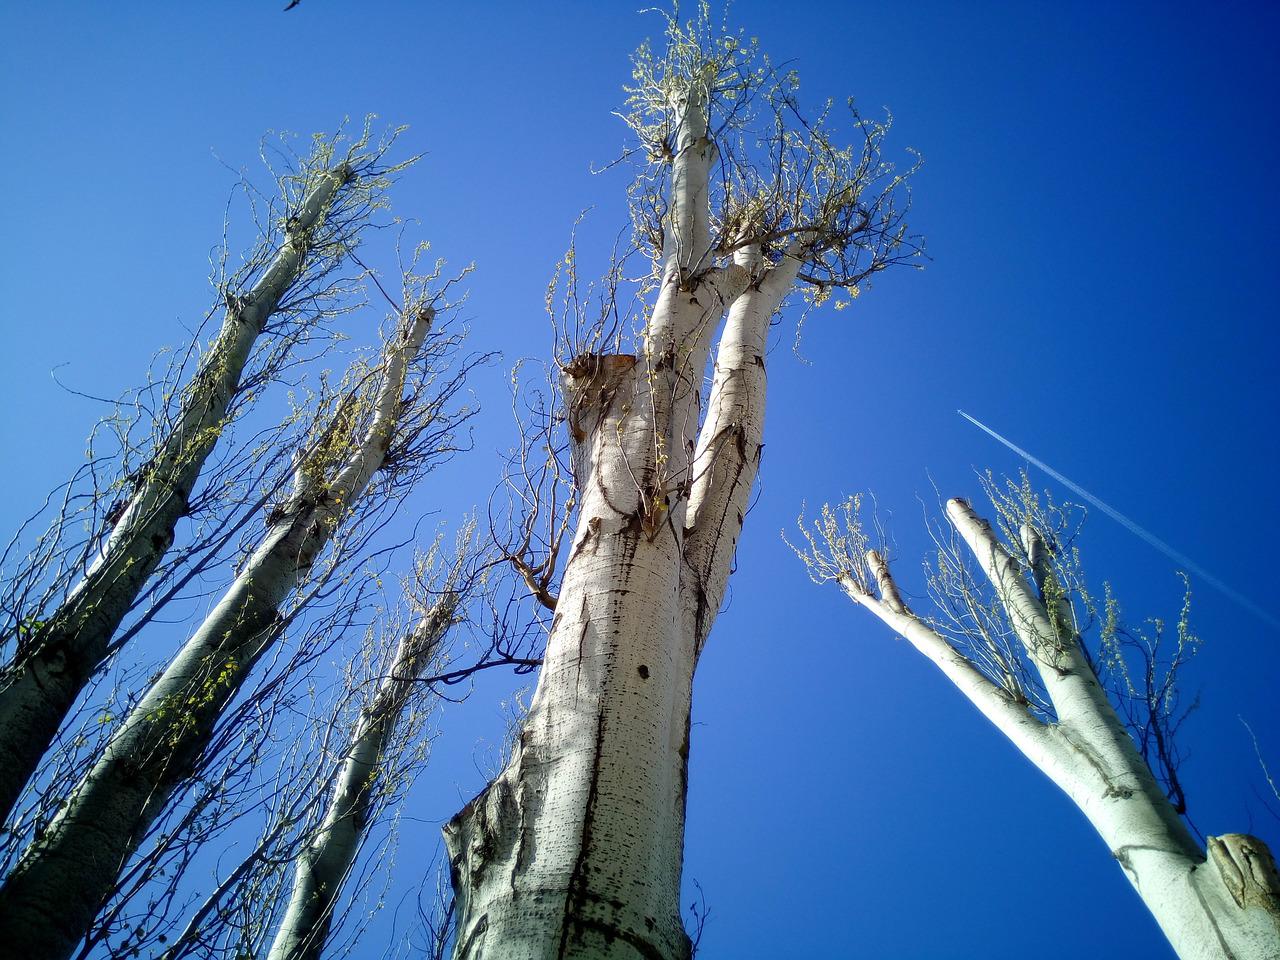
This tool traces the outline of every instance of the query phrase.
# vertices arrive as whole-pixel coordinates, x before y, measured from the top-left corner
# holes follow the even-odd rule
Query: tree
[[[443,583],[438,597],[429,605],[416,625],[402,637],[369,704],[362,710],[354,726],[334,782],[331,799],[318,829],[308,840],[297,859],[288,904],[269,951],[267,960],[318,960],[327,941],[334,916],[335,903],[354,864],[380,791],[387,789],[386,751],[416,690],[427,675],[432,664],[440,662],[442,642],[456,619],[465,588],[462,582],[471,528],[461,536],[454,565]]]
[[[11,575],[0,604],[0,646],[8,660],[0,671],[0,819],[6,819],[81,693],[103,663],[159,611],[173,591],[144,589],[162,568],[181,519],[210,512],[226,502],[211,503],[195,489],[202,469],[230,424],[297,359],[299,347],[312,338],[346,284],[337,277],[395,169],[381,163],[387,143],[371,144],[367,134],[341,150],[341,140],[318,138],[313,154],[281,180],[282,204],[268,204],[259,242],[242,267],[218,278],[219,298],[225,306],[221,326],[189,381],[180,385],[182,361],[134,402],[140,410],[160,409],[146,437],[133,446],[127,400],[107,422],[125,447],[117,465],[93,461],[64,487],[51,528]],[[183,585],[212,559],[230,522],[214,523],[183,548],[166,573]],[[205,489],[224,493],[234,472],[222,465]],[[148,605],[131,629],[119,636],[121,625],[143,600]],[[6,560],[20,542],[17,536],[1,560]],[[86,539],[77,533],[86,523],[92,532]]]
[[[440,571],[440,538],[419,561],[405,586],[410,608],[417,612],[417,622],[407,627],[398,614],[387,610],[367,632],[331,710],[314,712],[311,733],[319,747],[285,759],[271,810],[258,839],[216,885],[161,954],[162,958],[268,956],[297,960],[354,943],[365,932],[362,919],[350,924],[354,890],[385,871],[378,862],[394,851],[380,848],[373,855],[374,870],[358,870],[357,861],[376,821],[397,804],[404,789],[424,768],[428,754],[427,720],[437,700],[431,672],[450,660],[446,637],[464,614],[465,603],[484,584],[472,568],[473,523],[458,534],[455,555],[446,570]],[[343,943],[332,943],[339,930]]]
[[[446,290],[429,291],[437,276],[407,279],[405,300],[377,365],[355,364],[343,389],[327,403],[292,468],[292,485],[268,511],[266,531],[224,595],[111,736],[110,741],[0,887],[0,936],[29,956],[68,957],[113,892],[122,869],[180,787],[191,782],[218,731],[221,717],[256,665],[278,641],[294,617],[353,545],[340,543],[322,565],[322,552],[340,531],[360,528],[359,521],[392,501],[439,458],[455,449],[452,432],[468,413],[449,409],[466,370],[448,376],[443,365],[454,338],[430,331]],[[305,586],[289,609],[284,605]]]
[[[802,528],[807,546],[798,552],[816,583],[833,582],[932,661],[969,701],[1079,808],[1105,843],[1181,958],[1259,960],[1280,955],[1280,876],[1266,843],[1245,833],[1210,836],[1202,847],[1182,818],[1186,808],[1174,735],[1185,713],[1179,706],[1175,678],[1196,644],[1183,607],[1171,656],[1164,624],[1156,620],[1148,637],[1126,632],[1119,626],[1117,605],[1109,595],[1100,606],[1090,595],[1082,575],[1071,512],[1035,496],[1024,476],[1022,484],[986,485],[998,518],[999,533],[963,500],[953,499],[946,504],[947,518],[982,572],[975,578],[954,541],[935,535],[939,550],[928,586],[937,614],[924,618],[909,607],[891,573],[882,547],[873,548],[854,497],[838,510],[827,506],[811,529]],[[1095,625],[1099,646],[1091,651],[1084,638]]]
[[[688,26],[669,16],[664,53],[638,50],[628,106],[640,169],[630,193],[637,242],[652,260],[651,280],[636,296],[652,294],[633,353],[621,352],[619,269],[611,271],[598,317],[582,325],[572,250],[568,267],[571,340],[561,346],[559,419],[567,433],[572,536],[556,583],[560,539],[555,533],[521,566],[539,603],[555,607],[537,689],[507,766],[445,829],[457,900],[456,957],[688,957],[692,949],[678,910],[693,674],[726,589],[761,450],[765,394],[765,342],[771,322],[790,293],[803,286],[819,302],[838,290],[854,295],[872,275],[921,252],[905,226],[904,179],[880,155],[887,127],[851,113],[854,146],[838,147],[824,114],[807,122],[796,105],[794,76],[777,72],[751,41],[716,31],[705,6]],[[702,386],[715,343],[714,370],[706,406]]]

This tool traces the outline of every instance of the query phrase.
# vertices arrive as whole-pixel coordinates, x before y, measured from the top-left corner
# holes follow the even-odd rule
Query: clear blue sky
[[[686,876],[700,882],[712,911],[701,954],[709,959],[787,956],[937,958],[1170,957],[1155,927],[1086,822],[917,655],[830,589],[812,587],[777,535],[809,503],[869,488],[891,513],[904,580],[925,550],[917,497],[976,493],[973,467],[1015,472],[1019,461],[955,415],[958,406],[981,418],[1277,614],[1272,554],[1280,536],[1276,385],[1280,367],[1275,305],[1280,7],[1267,3],[739,3],[732,18],[799,70],[809,102],[854,94],[866,111],[887,103],[897,117],[890,150],[915,146],[927,160],[915,186],[914,226],[929,238],[929,269],[885,277],[849,311],[815,313],[794,356],[794,316],[777,328],[762,487],[740,548],[738,573],[697,679]],[[425,4],[306,0],[286,15],[282,3],[4,4],[0,11],[7,196],[0,274],[3,302],[0,530],[11,530],[79,461],[96,406],[57,388],[48,371],[87,394],[112,395],[137,382],[155,348],[180,342],[211,297],[205,279],[232,176],[219,161],[252,170],[264,130],[322,131],[370,112],[409,126],[404,149],[428,154],[397,188],[393,201],[451,261],[477,263],[469,308],[475,346],[518,358],[550,355],[542,294],[579,210],[595,205],[579,246],[580,270],[600,269],[623,215],[621,176],[592,176],[627,140],[616,117],[631,49],[660,25],[625,3]],[[1280,825],[1256,800],[1263,783],[1238,714],[1250,719],[1274,768],[1280,768],[1280,635],[1204,587],[1196,592],[1194,619],[1206,642],[1188,678],[1202,705],[1187,727],[1185,780],[1195,823],[1207,834],[1251,830],[1280,845]],[[475,764],[504,728],[497,700],[512,684],[491,678],[470,702],[445,712],[432,764],[409,798],[391,904],[421,881],[441,822],[484,784]],[[1113,583],[1130,616],[1174,615],[1181,597],[1171,562],[1098,514],[1084,539],[1088,569]],[[512,434],[501,365],[475,378],[485,408],[473,452],[432,477],[409,506],[455,516],[486,495]],[[379,957],[392,933],[390,909],[358,956]],[[349,321],[355,337],[371,335],[377,315]]]

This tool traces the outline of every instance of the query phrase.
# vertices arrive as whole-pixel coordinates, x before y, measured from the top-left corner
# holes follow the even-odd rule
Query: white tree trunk
[[[441,642],[452,623],[459,597],[451,591],[437,601],[409,635],[402,640],[373,701],[361,712],[339,771],[331,800],[318,831],[305,847],[297,862],[287,910],[268,953],[268,960],[319,960],[333,922],[335,903],[357,857],[367,826],[376,791],[383,787],[382,767],[384,752],[414,688],[414,681],[434,658]]]
[[[31,960],[60,960],[69,956],[112,891],[118,875],[178,786],[194,772],[222,713],[255,664],[281,633],[280,608],[318,556],[342,518],[382,464],[399,411],[408,362],[419,352],[434,313],[427,307],[411,319],[388,347],[368,429],[324,477],[311,476],[305,461],[299,465],[292,497],[224,596],[128,716],[42,836],[34,842],[0,890],[0,941]]]
[[[768,332],[775,314],[794,285],[804,247],[796,241],[778,265],[764,270],[754,247],[739,251],[735,260],[756,278],[731,305],[718,346],[707,415],[700,431],[691,473],[692,485],[686,522],[685,564],[682,569],[683,629],[694,637],[696,653],[700,655],[727,588],[732,561],[758,471],[761,456],[767,386],[766,361]]]
[[[445,828],[458,897],[457,957],[687,957],[689,948],[678,910],[688,724],[680,690],[692,681],[694,645],[679,631],[679,557],[683,509],[658,482],[654,439],[664,436],[649,417],[649,365],[624,356],[595,358],[602,369],[570,385],[569,408],[590,473],[536,692],[510,765]],[[672,392],[652,400],[670,418]]]
[[[1209,838],[1208,856],[1198,845],[1156,781],[1083,654],[1078,635],[1050,612],[1028,583],[1018,562],[964,501],[951,500],[946,513],[991,582],[1052,703],[1057,722],[1044,724],[1006,691],[984,676],[965,656],[905,607],[882,559],[873,552],[866,558],[881,597],[872,597],[851,577],[839,578],[850,598],[866,607],[935,663],[974,705],[1072,800],[1095,828],[1182,960],[1277,960],[1280,956],[1280,877],[1267,846],[1255,838],[1237,834]]]
[[[94,561],[57,610],[36,632],[29,652],[22,651],[0,674],[0,821],[5,820],[72,705],[108,651],[111,638],[172,543],[177,522],[182,517],[203,464],[215,446],[252,347],[282,299],[304,270],[314,234],[351,172],[344,163],[323,176],[303,200],[290,225],[285,244],[248,294],[230,303],[219,334],[184,395],[177,422],[142,471],[136,489]]]
[[[691,696],[695,667],[722,602],[759,461],[766,395],[765,354],[770,321],[797,281],[813,284],[821,300],[835,287],[850,288],[898,260],[909,235],[893,195],[904,181],[878,158],[883,127],[854,120],[860,144],[838,149],[820,123],[791,125],[796,108],[791,88],[750,44],[719,34],[702,6],[690,25],[670,14],[665,57],[643,46],[635,58],[626,119],[655,166],[640,174],[629,195],[638,234],[657,248],[655,274],[660,280],[636,355],[578,355],[561,372],[576,488],[577,524],[563,569],[537,690],[508,766],[445,829],[457,899],[456,957],[460,960],[527,960],[531,958],[685,958],[691,949],[679,915]],[[709,399],[702,391],[725,312]],[[535,594],[545,603],[551,592],[537,583]]]
[[[457,898],[456,957],[460,960],[529,960],[533,958],[686,958],[691,950],[679,913],[692,682],[699,652],[719,608],[758,460],[764,409],[764,346],[770,321],[795,279],[799,261],[792,257],[769,269],[748,251],[727,267],[708,268],[707,177],[713,155],[701,102],[681,100],[662,286],[644,336],[643,356],[580,356],[564,372],[565,403],[580,497],[579,522],[565,568],[538,686],[509,765],[444,828]],[[701,385],[713,341],[726,307],[730,313],[717,353],[711,412],[701,425]]]

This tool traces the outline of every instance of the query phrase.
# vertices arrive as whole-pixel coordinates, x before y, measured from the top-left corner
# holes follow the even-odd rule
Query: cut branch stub
[[[560,379],[564,400],[566,421],[570,435],[574,477],[579,489],[585,489],[589,472],[590,457],[585,451],[624,378],[630,374],[637,362],[636,356],[628,354],[603,354],[585,353],[576,357],[561,370]]]
[[[1265,843],[1257,838],[1246,834],[1227,834],[1207,837],[1209,858],[1237,906],[1243,909],[1257,908],[1272,918],[1276,926],[1276,932],[1280,935],[1280,877],[1273,855]]]

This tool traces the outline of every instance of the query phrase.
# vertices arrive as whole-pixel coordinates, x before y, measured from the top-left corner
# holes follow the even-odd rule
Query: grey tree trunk
[[[434,312],[429,306],[409,317],[387,348],[366,432],[359,438],[327,437],[317,463],[299,462],[291,495],[231,587],[129,715],[41,837],[34,842],[0,890],[0,942],[30,960],[61,960],[68,958],[113,890],[117,877],[178,785],[193,774],[223,712],[258,660],[282,632],[280,609],[385,459],[401,409],[407,367],[426,337]],[[334,423],[344,420],[341,406]]]
[[[143,471],[127,504],[92,564],[56,611],[21,643],[14,661],[0,670],[0,822],[6,819],[81,691],[107,655],[111,639],[172,543],[176,524],[183,514],[203,465],[216,444],[254,344],[286,294],[305,269],[314,236],[341,187],[353,173],[345,162],[322,175],[290,220],[285,244],[249,292],[230,304],[217,337],[184,395],[177,421]]]
[[[389,669],[371,703],[360,714],[340,768],[331,799],[317,833],[305,846],[297,862],[287,910],[268,953],[268,960],[319,960],[328,937],[334,917],[335,903],[359,853],[377,791],[383,787],[382,767],[385,750],[403,711],[414,693],[415,680],[435,658],[444,637],[453,622],[459,596],[449,589],[431,608],[399,645]]]

